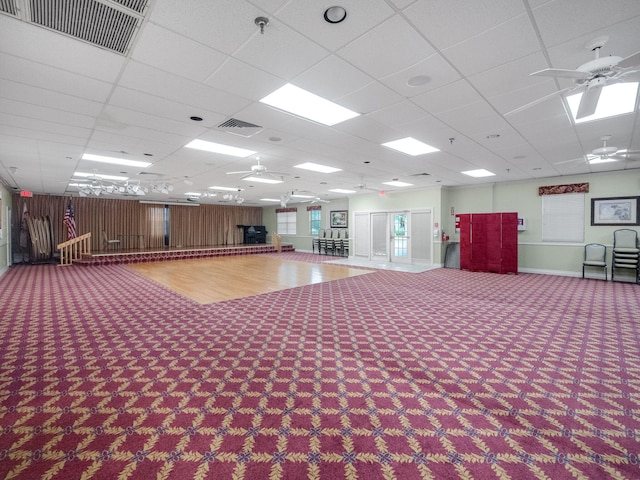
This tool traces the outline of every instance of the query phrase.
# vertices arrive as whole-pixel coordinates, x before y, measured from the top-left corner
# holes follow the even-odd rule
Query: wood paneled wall
[[[119,235],[144,235],[144,248],[163,248],[164,242],[165,205],[156,204],[143,204],[135,200],[128,200],[93,197],[73,197],[72,201],[74,208],[76,224],[78,235],[92,232],[92,250],[102,250],[102,231],[106,232],[109,238],[115,238]],[[169,205],[169,243],[171,247],[193,247],[219,245],[234,245],[243,243],[243,231],[236,225],[262,225],[262,208],[258,207],[223,205],[178,206]],[[53,229],[53,237],[56,245],[67,240],[67,231],[62,221],[69,201],[69,196],[53,196],[35,195],[29,199],[14,195],[13,202],[13,240],[14,250],[18,252],[20,227],[24,203],[31,216],[49,216]]]

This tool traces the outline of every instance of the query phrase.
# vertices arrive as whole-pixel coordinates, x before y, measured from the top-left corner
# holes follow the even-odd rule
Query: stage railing
[[[272,237],[272,243],[278,253],[282,252],[282,245],[281,241],[282,237],[278,234],[274,233]]]
[[[65,266],[72,265],[74,260],[78,260],[82,255],[91,254],[91,232],[87,233],[57,245],[57,248],[60,252],[60,266]]]

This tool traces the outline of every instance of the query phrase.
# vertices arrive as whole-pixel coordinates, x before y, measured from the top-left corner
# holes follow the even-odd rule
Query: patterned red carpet
[[[400,479],[640,479],[640,286],[563,277],[522,274],[511,276],[440,269],[418,274],[385,271],[209,305],[198,305],[120,266],[72,267],[14,266],[0,280],[0,478],[45,479]],[[321,262],[317,255],[283,252],[282,258]]]

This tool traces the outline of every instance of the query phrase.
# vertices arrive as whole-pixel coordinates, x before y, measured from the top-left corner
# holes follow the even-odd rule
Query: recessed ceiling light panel
[[[74,176],[76,177],[89,178],[93,178],[103,180],[125,181],[128,180],[128,177],[124,176],[107,175],[94,173],[74,172]]]
[[[216,186],[212,186],[207,188],[214,190],[227,191],[242,191],[243,189],[235,187],[228,187]]]
[[[335,189],[329,189],[330,192],[338,193],[343,194],[350,194],[357,193],[356,191],[347,189],[342,189],[339,188]]]
[[[302,164],[296,165],[293,167],[297,168],[304,169],[316,172],[323,173],[332,173],[336,172],[341,171],[341,169],[318,164],[310,162],[307,162]]]
[[[149,162],[137,161],[114,157],[110,157],[91,154],[84,153],[82,157],[82,160],[94,161],[104,163],[120,165],[145,168],[153,164]]]
[[[637,98],[639,82],[626,82],[608,85],[603,87],[594,114],[576,120],[579,105],[582,97],[582,93],[569,96],[566,99],[570,109],[573,120],[576,124],[634,112]]]
[[[270,94],[260,100],[260,102],[289,113],[329,126],[337,124],[359,115],[359,114],[314,94],[291,84],[287,84]]]
[[[413,186],[413,184],[408,183],[399,181],[397,180],[392,180],[394,181],[384,182],[383,183],[383,184],[391,186],[400,187],[404,187]]]
[[[242,180],[247,181],[262,183],[273,184],[283,183],[283,181],[278,179],[261,176],[250,176],[242,178]]]
[[[400,152],[413,156],[439,151],[438,149],[411,137],[406,137],[406,138],[384,143],[382,145]]]
[[[494,176],[495,174],[491,172],[484,169],[475,169],[477,170],[464,171],[460,173],[476,178],[486,177],[490,176]]]
[[[186,147],[210,152],[223,154],[243,158],[247,157],[256,153],[255,151],[211,142],[195,139],[185,146]]]

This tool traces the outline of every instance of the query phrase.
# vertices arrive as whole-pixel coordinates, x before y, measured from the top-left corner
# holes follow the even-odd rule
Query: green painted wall
[[[622,227],[610,226],[591,226],[591,199],[621,196],[640,196],[640,169],[625,171],[549,178],[519,182],[500,183],[476,188],[453,188],[449,190],[443,205],[446,209],[454,207],[456,213],[478,213],[515,211],[526,220],[526,230],[519,233],[519,267],[520,271],[547,272],[555,272],[563,274],[580,274],[584,249],[583,244],[569,244],[542,242],[542,201],[538,193],[538,187],[543,186],[579,183],[589,183],[590,191],[585,196],[585,243],[602,243],[611,248],[614,230]],[[640,226],[624,227],[631,228],[640,233]],[[451,238],[458,241],[458,235]],[[449,229],[453,232],[453,223]]]
[[[447,233],[453,242],[459,240],[454,231],[455,217],[451,212],[458,213],[482,213],[516,211],[526,221],[526,230],[519,233],[519,270],[524,271],[570,275],[581,275],[584,244],[570,244],[542,242],[542,201],[537,187],[588,182],[591,190],[585,197],[585,243],[603,243],[609,247],[608,258],[610,264],[611,249],[614,230],[621,227],[611,226],[590,226],[591,199],[621,196],[640,196],[640,169],[625,171],[546,178],[527,181],[491,184],[474,187],[437,188],[408,192],[387,192],[382,196],[377,193],[358,195],[330,204],[323,204],[323,222],[328,222],[328,211],[333,210],[349,209],[351,226],[354,212],[406,210],[431,207],[433,211],[433,221],[438,223]],[[298,234],[284,239],[286,243],[292,243],[297,250],[310,251],[312,238],[308,233],[308,215],[304,204],[298,204]],[[263,217],[269,231],[276,231],[275,207],[264,208]],[[442,262],[445,253],[439,239],[434,244],[434,263]],[[624,227],[632,228],[640,233],[640,226]]]
[[[312,239],[316,237],[310,233],[309,213],[307,210],[308,203],[297,203],[289,202],[286,208],[297,208],[297,215],[296,219],[297,235],[282,235],[282,242],[293,245],[296,251],[312,251]],[[329,212],[333,210],[349,210],[349,202],[346,198],[330,202],[316,204],[321,206],[321,228],[325,229],[329,228]],[[277,231],[277,225],[276,210],[282,207],[276,206],[263,208],[263,223],[268,231],[267,242],[271,243],[271,234]],[[348,224],[351,225],[351,218]]]

